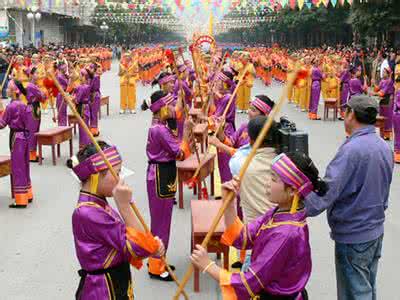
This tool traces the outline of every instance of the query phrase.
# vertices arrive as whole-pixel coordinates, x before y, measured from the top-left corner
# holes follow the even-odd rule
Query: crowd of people
[[[188,52],[181,48],[174,51],[158,46],[123,51],[117,73],[120,79],[120,113],[136,113],[136,84],[151,85],[157,89],[140,107],[144,111],[150,110],[152,117],[146,145],[148,164],[146,182],[152,232],[146,232],[132,209],[132,189],[121,180],[116,182],[106,163],[85,131],[80,126],[78,154],[66,162],[83,184],[72,220],[76,253],[82,269],[78,272],[81,277],[76,299],[134,299],[129,264],[139,269],[147,257],[149,278],[162,281],[173,281],[174,266],[165,264],[164,257],[168,250],[173,210],[177,188],[177,162],[187,159],[198,151],[192,129],[199,123],[207,124],[210,134],[209,143],[217,148],[217,161],[223,201],[227,201],[227,193],[234,193],[237,199],[229,204],[224,216],[226,228],[220,243],[237,248],[240,252],[240,260],[233,265],[242,272],[231,272],[220,267],[208,257],[207,250],[197,244],[191,256],[192,263],[220,283],[223,299],[308,299],[306,286],[311,274],[311,252],[307,219],[328,210],[328,221],[335,247],[338,299],[376,299],[376,279],[384,232],[383,228],[395,160],[400,163],[400,93],[398,84],[400,71],[397,53],[389,49],[389,57],[382,51],[364,53],[355,49],[303,49],[290,52],[277,46],[270,48],[248,48],[228,54],[217,48],[207,52],[192,46]],[[67,124],[67,105],[56,87],[56,79],[74,101],[82,118],[94,136],[99,136],[98,112],[101,93],[100,76],[111,67],[112,52],[108,47],[41,49],[33,53],[15,55],[0,49],[0,71],[10,79],[4,89],[11,100],[0,117],[0,128],[10,127],[10,145],[15,199],[10,208],[25,208],[33,199],[28,163],[37,161],[35,133],[40,130],[40,112],[50,104],[59,127]],[[288,74],[298,69],[302,70],[287,98],[314,120],[319,120],[318,107],[321,98],[336,98],[347,138],[329,165],[323,178],[309,157],[303,153],[277,153],[278,125],[274,121],[242,179],[238,174],[275,106],[274,100],[264,94],[252,96],[251,91],[257,76],[268,86],[272,80],[286,83]],[[116,146],[99,141],[99,146],[117,174],[121,171],[122,159]],[[386,142],[375,133],[374,125],[379,114],[385,118],[385,138],[390,140],[394,129],[395,155]],[[247,113],[249,121],[236,127],[236,113]],[[117,205],[117,210],[109,206],[108,197],[113,197]],[[197,108],[196,117],[191,113]]]

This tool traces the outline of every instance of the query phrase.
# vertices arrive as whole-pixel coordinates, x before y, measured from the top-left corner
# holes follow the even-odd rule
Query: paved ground
[[[35,197],[34,203],[26,210],[8,210],[9,192],[9,180],[5,178],[0,179],[0,256],[3,261],[0,266],[0,299],[11,300],[29,300],[72,299],[78,284],[78,276],[75,271],[79,268],[75,254],[71,226],[71,217],[77,198],[79,187],[64,164],[68,154],[68,148],[66,144],[62,149],[62,156],[56,167],[51,165],[50,149],[45,148],[44,153],[45,161],[43,166],[33,165],[31,170]],[[135,175],[129,178],[128,183],[133,187],[136,200],[145,217],[149,220],[145,183],[146,162],[145,151],[147,131],[150,121],[150,112],[120,116],[118,100],[119,96],[116,64],[113,70],[104,75],[102,82],[102,94],[111,96],[111,115],[101,121],[101,137],[107,141],[117,144],[123,155],[126,166],[135,171]],[[397,165],[392,186],[390,206],[387,216],[383,255],[379,268],[378,285],[379,299],[400,299],[398,295],[398,275],[400,223],[400,169]],[[336,299],[333,248],[333,243],[329,238],[325,214],[310,220],[313,272],[308,287],[311,299]],[[290,105],[285,105],[283,113],[297,123],[298,128],[306,129],[310,134],[310,155],[323,173],[327,164],[333,157],[344,137],[343,124],[339,122],[309,122],[305,115]],[[169,261],[177,266],[177,275],[182,277],[187,264],[190,245],[190,210],[174,210],[171,241],[168,255]],[[171,299],[175,289],[174,283],[160,283],[149,279],[146,268],[134,272],[135,292],[137,299]],[[196,295],[192,291],[192,283],[187,289],[192,299],[219,299],[218,286],[207,277],[201,277],[201,293]],[[253,94],[265,93],[276,100],[282,88],[278,85],[266,88],[257,82]],[[0,134],[0,154],[8,154],[8,130],[2,130]],[[138,92],[138,100],[150,95],[151,89],[139,87]],[[44,119],[42,128],[53,126],[48,115]],[[238,123],[242,122],[246,117],[239,114]],[[191,197],[186,190],[186,204]],[[75,137],[75,150],[79,142]]]

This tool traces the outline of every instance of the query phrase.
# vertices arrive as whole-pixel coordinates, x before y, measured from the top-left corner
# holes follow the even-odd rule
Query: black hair
[[[21,93],[25,96],[27,95],[27,92],[25,88],[22,83],[18,80],[14,79],[14,81],[15,85],[20,92]]]
[[[268,119],[268,117],[263,115],[262,115],[256,117],[249,121],[248,126],[248,133],[249,137],[252,141],[256,140],[261,131]],[[275,121],[272,121],[272,123],[267,135],[264,140],[262,144],[262,147],[275,147],[276,145],[278,129],[277,125]]]
[[[94,144],[89,144],[87,145],[77,153],[77,158],[79,162],[79,163],[85,160],[98,152]],[[98,141],[98,144],[102,150],[106,149],[110,147],[110,145],[103,141]],[[66,163],[67,167],[72,169],[73,167],[73,163],[72,159],[68,159]]]
[[[150,96],[151,102],[151,104],[155,103],[157,101],[161,98],[167,95],[167,93],[161,90],[159,90],[155,92]],[[143,111],[147,111],[145,110],[149,109],[148,103],[144,100],[141,106],[141,110]]]
[[[161,72],[157,78],[153,80],[152,85],[151,83],[152,87],[153,87],[158,84],[160,85],[159,82],[161,79],[167,76],[173,75],[171,73],[167,72],[162,72],[162,74]]]
[[[356,119],[359,123],[369,125],[373,125],[376,123],[377,119],[378,111],[374,108],[370,107],[365,109],[365,111],[363,112],[358,111],[354,110],[349,107],[347,107],[347,112],[349,112],[353,111]]]
[[[270,106],[272,110],[273,109],[275,105],[274,101],[267,96],[265,95],[256,95],[258,96],[254,96],[259,99],[269,106]]]
[[[290,153],[285,153],[289,158],[304,175],[310,180],[314,187],[313,191],[319,196],[324,196],[327,192],[329,188],[326,182],[322,180],[319,176],[319,171],[315,166],[312,160],[307,155],[302,152],[288,152]]]
[[[37,67],[33,67],[30,71],[30,75],[32,75],[37,71]]]

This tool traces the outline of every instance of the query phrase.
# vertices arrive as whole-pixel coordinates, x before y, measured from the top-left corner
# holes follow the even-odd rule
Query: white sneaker
[[[121,109],[119,113],[122,114],[126,113],[125,112],[125,111]]]
[[[130,110],[131,115],[132,114],[136,114],[136,110]]]

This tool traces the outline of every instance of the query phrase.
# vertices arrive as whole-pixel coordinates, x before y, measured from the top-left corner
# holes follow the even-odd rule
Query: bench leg
[[[40,143],[38,144],[39,152],[39,165],[42,165],[42,156],[43,158],[42,153],[42,144]]]
[[[10,180],[11,194],[11,198],[14,199],[15,195],[14,197],[13,182],[13,177],[11,173],[10,175]]]
[[[73,155],[73,144],[72,137],[69,141],[69,143],[70,157],[74,156]]]
[[[194,267],[194,290],[197,294],[200,290],[200,284],[199,280],[200,282],[199,269],[196,267]]]
[[[101,120],[101,107],[100,105],[98,116],[99,120]]]
[[[57,157],[60,158],[61,154],[60,144],[57,144]]]
[[[211,172],[210,177],[210,192],[211,196],[214,196],[215,192],[214,187],[214,172],[215,171]]]
[[[107,103],[107,116],[109,116],[109,103]]]
[[[229,247],[225,246],[223,246],[223,264],[225,269],[228,270],[229,268]]]
[[[55,150],[55,145],[53,145],[55,144],[51,145],[52,151],[52,158],[53,164],[55,167],[56,163],[56,159]]]
[[[180,180],[178,180],[178,192],[179,204],[179,208],[182,209],[184,208],[183,201],[183,182]]]
[[[201,200],[202,198],[202,184],[201,180],[199,180],[197,186],[198,184],[198,200]]]

